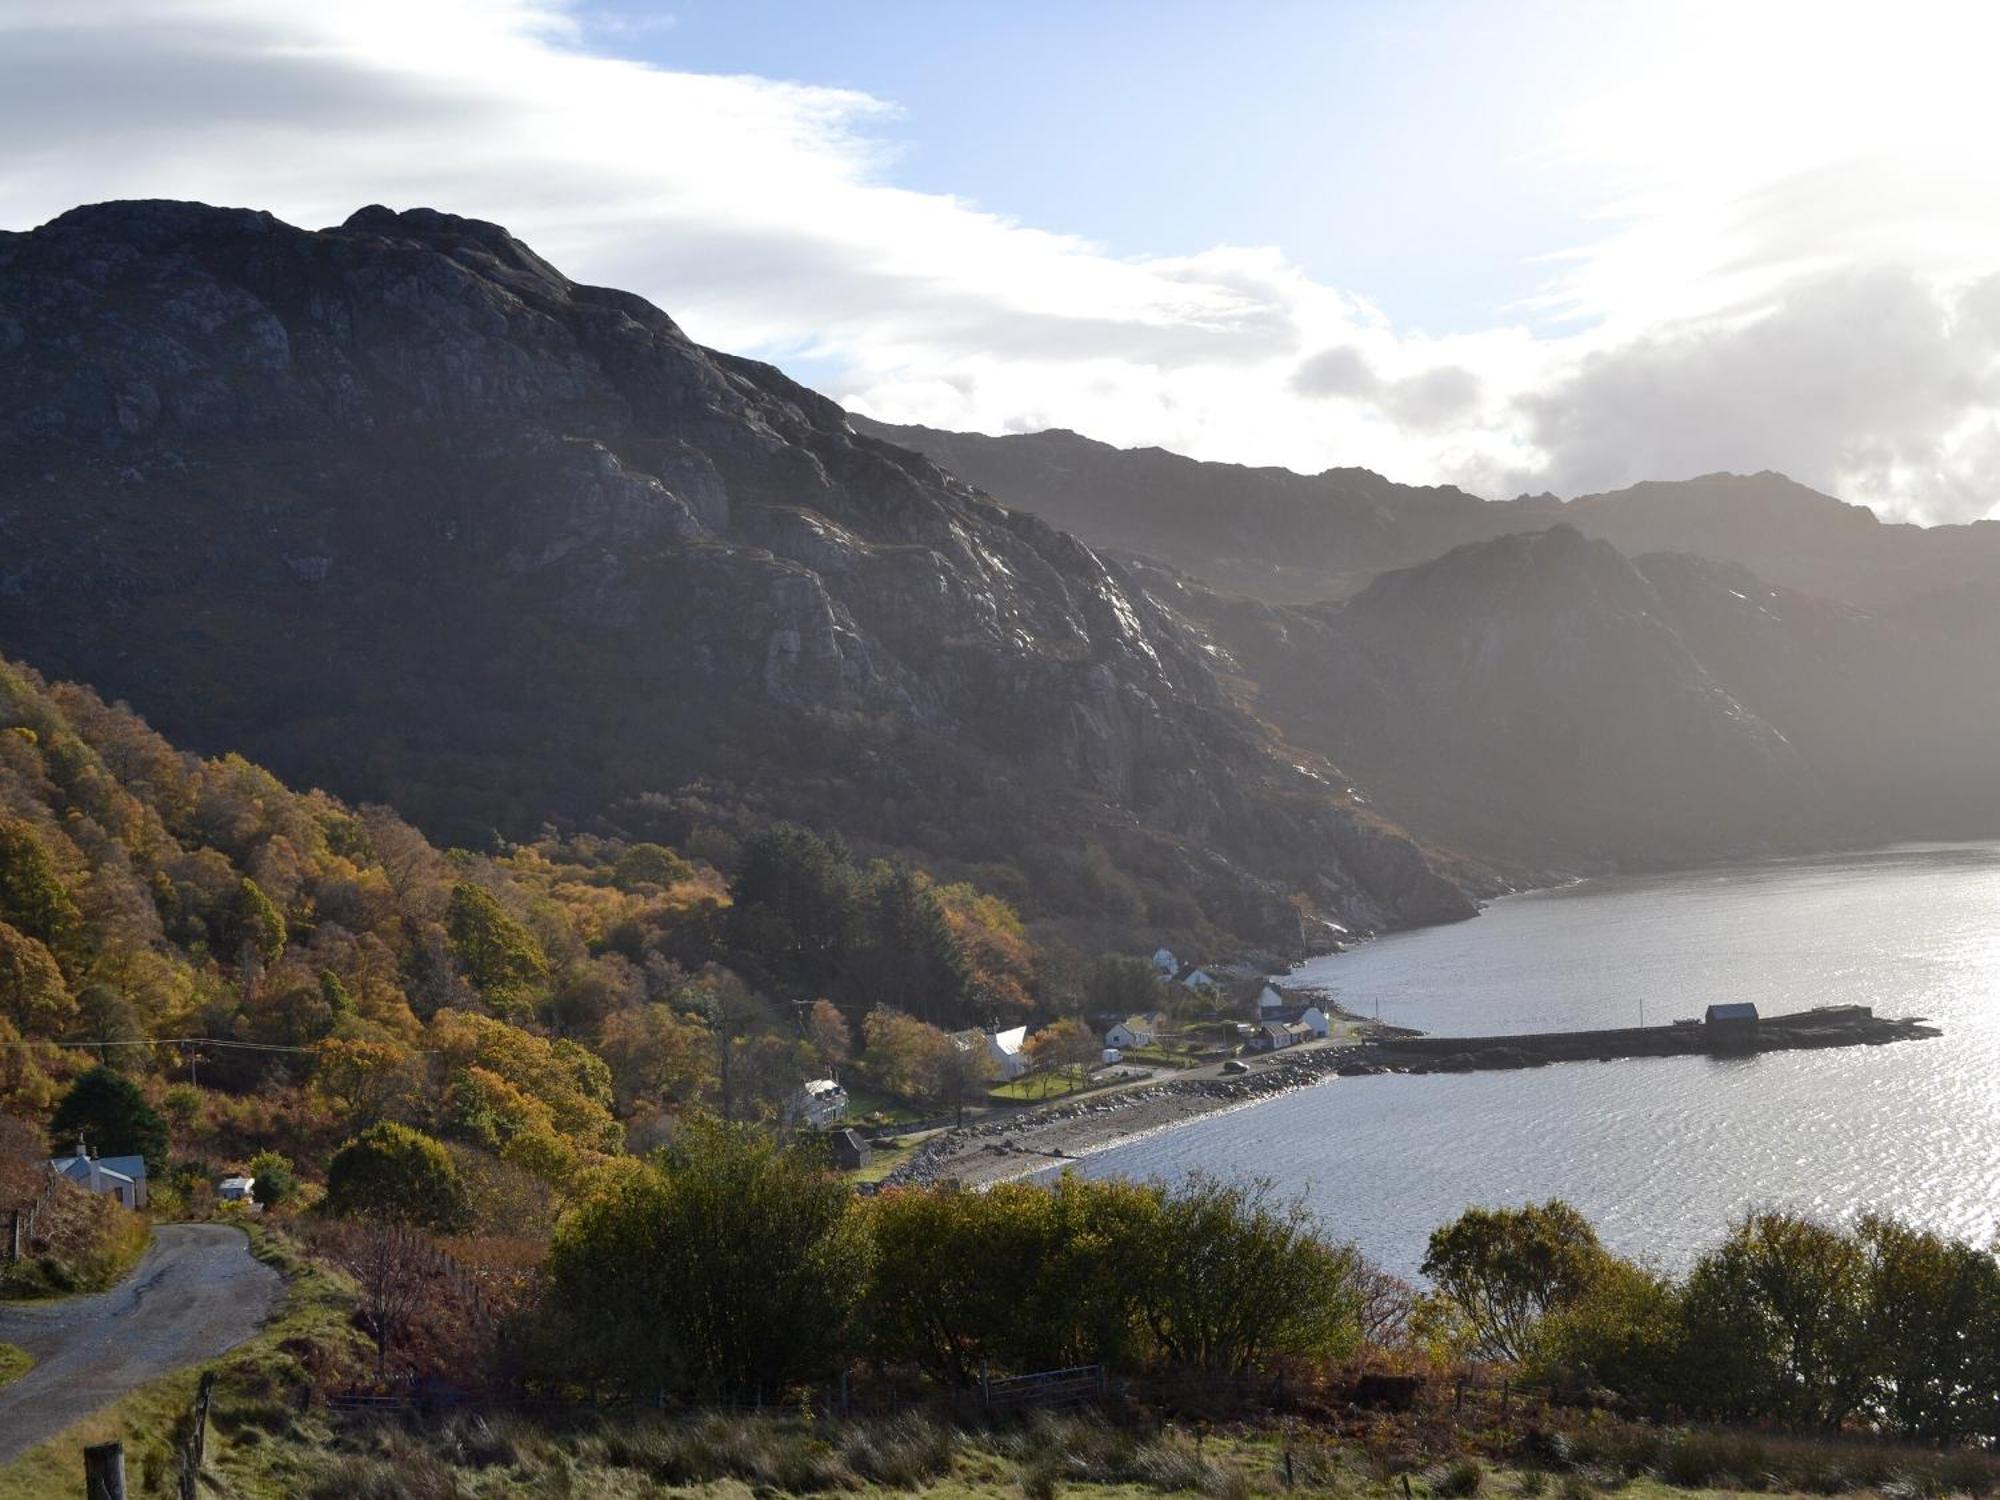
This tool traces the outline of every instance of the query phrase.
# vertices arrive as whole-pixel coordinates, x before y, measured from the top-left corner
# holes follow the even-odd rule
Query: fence
[[[1106,1392],[1106,1371],[1102,1364],[1093,1364],[992,1380],[982,1377],[980,1389],[983,1404],[989,1408],[1029,1405],[1065,1405],[1100,1399]]]
[[[22,1259],[25,1248],[33,1238],[41,1217],[58,1192],[64,1179],[51,1167],[47,1172],[40,1191],[34,1202],[27,1207],[12,1210],[10,1228],[5,1244],[7,1263],[15,1263]]]

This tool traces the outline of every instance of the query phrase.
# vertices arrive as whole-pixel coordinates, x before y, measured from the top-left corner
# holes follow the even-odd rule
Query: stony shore
[[[1206,1068],[1197,1076],[1166,1079],[1098,1096],[979,1121],[932,1137],[883,1181],[885,1186],[930,1184],[953,1179],[970,1187],[1020,1177],[1201,1116],[1247,1106],[1317,1083],[1356,1063],[1362,1047],[1354,1044],[1318,1044],[1254,1063],[1248,1073],[1222,1076]]]

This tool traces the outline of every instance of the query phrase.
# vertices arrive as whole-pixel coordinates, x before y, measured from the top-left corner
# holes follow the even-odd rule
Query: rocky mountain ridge
[[[0,244],[0,649],[129,700],[167,733],[203,749],[240,748],[292,778],[391,802],[450,839],[523,834],[552,819],[668,836],[787,815],[988,877],[1042,915],[1114,926],[1209,931],[1291,954],[1322,938],[1302,911],[1360,929],[1467,916],[1467,875],[1347,794],[1339,771],[1277,741],[1219,682],[1203,640],[1124,569],[1039,518],[1002,507],[920,455],[854,431],[838,407],[761,364],[700,348],[642,298],[573,283],[497,226],[425,210],[364,209],[336,229],[306,232],[259,213],[175,202],[86,207]]]
[[[1744,566],[1773,585],[1876,611],[1909,607],[1927,597],[2000,577],[2000,521],[1926,527],[1880,521],[1874,513],[1771,472],[1651,482],[1565,501],[1547,493],[1494,502],[1449,486],[1410,487],[1363,469],[1337,468],[1316,475],[1190,459],[1155,448],[1122,450],[1063,430],[993,436],[855,420],[860,429],[922,451],[1004,502],[1036,513],[1101,548],[1147,556],[1198,575],[1218,587],[1277,604],[1349,597],[1381,571],[1415,565],[1457,546],[1566,522],[1632,556],[1672,550]]]

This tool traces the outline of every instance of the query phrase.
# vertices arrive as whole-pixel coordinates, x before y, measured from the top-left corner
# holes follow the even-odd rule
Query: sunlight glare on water
[[[1886,1016],[1928,1016],[1945,1031],[1943,1040],[1731,1059],[1679,1058],[1567,1064],[1523,1072],[1337,1079],[1254,1108],[1206,1119],[1090,1158],[1090,1173],[1169,1178],[1203,1167],[1229,1176],[1263,1176],[1304,1197],[1330,1228],[1397,1273],[1414,1274],[1429,1230],[1468,1206],[1563,1196],[1588,1213],[1613,1248],[1679,1270],[1750,1205],[1787,1205],[1842,1219],[1867,1209],[1886,1210],[1984,1243],[2000,1219],[2000,845],[1919,846],[1675,875],[1608,878],[1497,901],[1476,921],[1389,937],[1304,966],[1294,980],[1330,989],[1347,1008],[1441,1035],[1631,1025],[1699,1015],[1708,1003],[1750,999],[1767,1015],[1833,1003],[1867,1003]]]

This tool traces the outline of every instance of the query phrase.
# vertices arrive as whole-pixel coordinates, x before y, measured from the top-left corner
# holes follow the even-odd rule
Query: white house
[[[1188,989],[1197,991],[1214,987],[1216,982],[1212,975],[1197,965],[1190,964],[1177,971],[1173,981]]]
[[[1132,1015],[1109,1028],[1104,1037],[1105,1047],[1121,1050],[1152,1045],[1157,1036],[1160,1016],[1156,1012]]]
[[[1026,1027],[1020,1026],[1000,1031],[967,1030],[951,1034],[951,1040],[962,1050],[984,1050],[988,1075],[1006,1081],[1013,1081],[1028,1070],[1028,1060],[1025,1055]]]
[[[1287,1008],[1287,1003],[1283,995],[1275,984],[1267,981],[1263,986],[1257,997],[1257,1008],[1260,1013]]]
[[[1029,1063],[1024,1051],[1027,1029],[1024,1025],[1005,1030],[986,1033],[989,1060],[1005,1080],[1014,1080],[1027,1071]]]
[[[825,1129],[845,1117],[850,1101],[843,1086],[830,1077],[805,1081],[790,1103],[789,1110],[792,1120],[814,1130]]]
[[[1164,975],[1172,978],[1181,968],[1179,961],[1170,949],[1163,946],[1158,948],[1152,958],[1153,965]]]
[[[217,1184],[217,1198],[223,1202],[241,1201],[252,1201],[254,1193],[255,1178],[250,1176],[236,1176],[223,1179]]]
[[[145,1161],[139,1155],[108,1158],[89,1157],[83,1142],[79,1140],[77,1153],[70,1157],[49,1160],[49,1167],[88,1191],[113,1195],[128,1209],[138,1209],[147,1206],[148,1198]]]
[[[1318,1007],[1309,1005],[1299,1012],[1296,1018],[1297,1023],[1304,1025],[1315,1039],[1326,1039],[1331,1033],[1331,1019]]]

